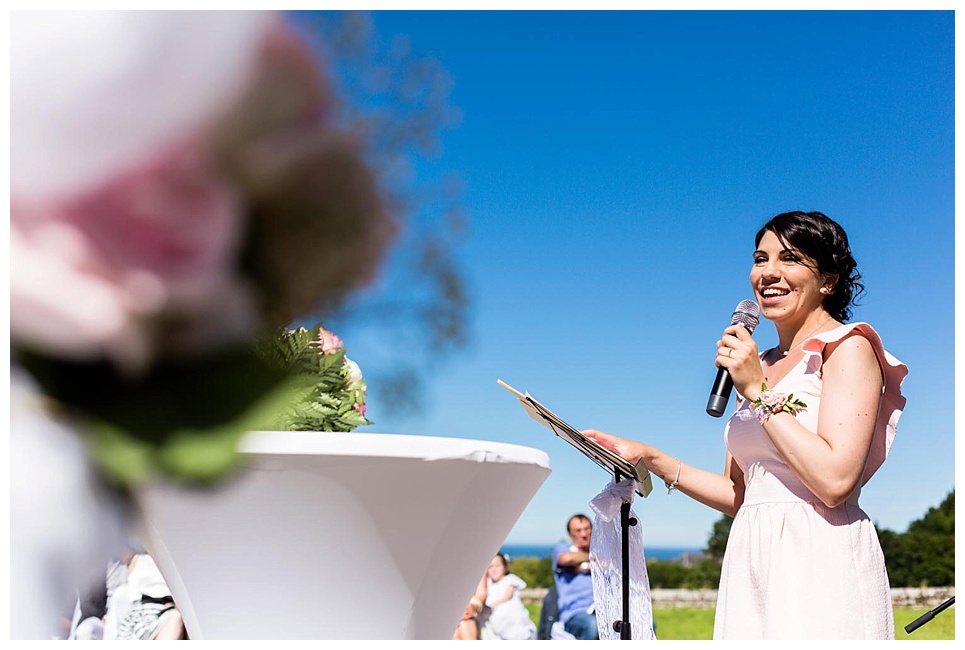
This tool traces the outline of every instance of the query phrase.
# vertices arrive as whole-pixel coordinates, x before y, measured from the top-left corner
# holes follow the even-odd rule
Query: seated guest
[[[485,573],[466,607],[454,633],[453,640],[480,640],[480,616],[484,614],[485,604],[487,597],[487,577]]]
[[[559,619],[563,624],[565,631],[579,640],[595,640],[599,638],[594,605],[592,578],[590,572],[589,554],[592,524],[588,517],[582,514],[576,514],[569,519],[566,528],[572,544],[560,543],[553,549],[553,568],[556,582],[559,613]]]
[[[138,553],[132,557],[128,565],[127,580],[130,595],[133,601],[124,618],[120,621],[116,640],[177,640],[185,638],[185,629],[181,615],[176,606],[170,591],[153,559],[147,553]]]

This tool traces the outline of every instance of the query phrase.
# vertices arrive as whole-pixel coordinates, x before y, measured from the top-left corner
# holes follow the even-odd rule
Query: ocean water
[[[507,544],[500,548],[500,552],[509,555],[510,559],[521,557],[549,557],[555,544],[543,545]],[[678,558],[687,553],[700,553],[704,549],[689,547],[655,547],[651,548],[645,547],[644,554],[648,559],[673,560]]]

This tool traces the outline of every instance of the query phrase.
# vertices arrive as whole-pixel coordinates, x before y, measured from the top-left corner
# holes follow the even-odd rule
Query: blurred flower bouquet
[[[310,45],[289,14],[252,11],[19,11],[10,20],[10,319],[11,349],[10,488],[11,624],[11,638],[47,639],[61,633],[61,616],[70,617],[77,588],[97,579],[131,532],[130,491],[154,480],[205,487],[218,484],[238,466],[237,444],[246,431],[275,428],[347,431],[365,423],[365,382],[334,335],[321,329],[286,331],[288,324],[317,313],[332,314],[352,292],[371,283],[398,233],[399,179],[389,172],[413,142],[391,126],[411,128],[418,140],[427,139],[426,118],[418,109],[400,124],[356,114],[327,74],[337,62]],[[435,244],[418,266],[445,298],[429,304],[460,307],[462,293],[444,247]],[[458,311],[433,309],[450,331],[459,333]],[[454,338],[422,336],[423,342]]]
[[[269,363],[252,348],[254,340],[308,313],[337,305],[349,292],[370,282],[396,230],[374,169],[367,163],[359,137],[341,129],[335,116],[336,101],[318,56],[282,15],[260,12],[25,12],[13,24],[11,102],[11,344],[18,378],[43,395],[46,412],[82,432],[91,456],[114,482],[125,487],[161,477],[208,483],[226,475],[236,463],[236,443],[246,430],[270,428],[287,408],[293,391],[304,391],[304,358],[289,366]],[[342,351],[319,357],[319,384],[290,418],[293,428],[349,429],[364,423],[364,389],[337,385],[338,376],[354,377]],[[97,54],[103,41],[125,56]]]
[[[285,329],[276,336],[266,338],[259,346],[260,355],[273,366],[287,371],[301,380],[294,385],[289,405],[274,423],[279,429],[306,431],[351,431],[361,425],[373,424],[366,417],[366,385],[359,366],[346,356],[346,349],[340,338],[319,324],[309,330],[302,327],[295,330]]]

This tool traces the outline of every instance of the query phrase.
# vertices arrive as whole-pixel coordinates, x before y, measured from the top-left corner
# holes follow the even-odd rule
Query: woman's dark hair
[[[838,321],[845,322],[851,317],[851,306],[858,304],[856,300],[865,290],[844,229],[836,222],[820,212],[791,211],[777,215],[764,224],[755,237],[755,246],[759,245],[762,238],[767,231],[773,232],[785,247],[799,252],[806,258],[803,262],[812,266],[820,274],[837,276],[837,280],[822,303],[826,311]]]

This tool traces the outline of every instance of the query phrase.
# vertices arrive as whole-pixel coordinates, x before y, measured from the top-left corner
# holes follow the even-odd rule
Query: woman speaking
[[[640,461],[669,487],[734,518],[722,566],[714,631],[714,639],[894,639],[893,614],[885,563],[873,523],[858,505],[860,490],[886,459],[905,400],[899,391],[908,368],[885,350],[877,333],[868,323],[847,323],[855,297],[863,290],[846,234],[839,224],[819,212],[789,212],[771,218],[756,235],[750,281],[762,315],[776,326],[778,346],[760,353],[750,333],[740,324],[727,327],[717,345],[716,365],[728,369],[738,395],[737,406],[725,427],[726,456],[723,474],[698,469],[648,444],[588,429],[584,433],[636,465]]]

